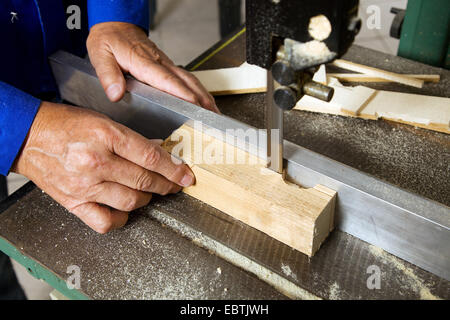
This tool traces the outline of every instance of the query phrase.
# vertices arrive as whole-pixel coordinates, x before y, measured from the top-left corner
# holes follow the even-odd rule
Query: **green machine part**
[[[398,56],[425,63],[431,65],[450,69],[450,55],[449,38],[450,32],[449,28],[450,10],[450,0],[409,0],[407,6],[406,13],[401,32],[400,42],[398,52]]]
[[[5,239],[0,236],[0,250],[18,262],[27,269],[29,273],[37,279],[41,279],[50,285],[57,290],[66,297],[73,300],[88,300],[89,298],[80,291],[76,289],[70,289],[67,285],[65,279],[63,279],[38,262],[21,252]]]

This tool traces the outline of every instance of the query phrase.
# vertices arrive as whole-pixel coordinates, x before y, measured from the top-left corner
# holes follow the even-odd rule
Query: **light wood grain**
[[[264,69],[257,66],[245,63],[238,67],[218,69],[192,72],[192,74],[196,76],[208,91],[213,95],[217,96],[231,94],[238,94],[262,92],[266,91],[267,84],[266,77],[267,71]]]
[[[335,88],[335,93],[330,103],[325,102],[305,95],[297,104],[294,109],[357,117],[375,120],[381,118],[445,133],[450,133],[450,99],[446,98],[386,91],[379,91],[363,86],[343,86],[336,78],[326,75],[323,65],[314,77],[322,83],[325,75],[327,79],[327,83]],[[212,90],[216,95],[223,94],[236,94],[262,92],[266,91],[266,71],[261,68],[245,64],[238,68],[210,70],[203,76],[204,85]],[[379,79],[379,81],[395,81],[362,74],[351,74],[356,79]],[[438,75],[417,75],[422,80],[436,81],[441,77]],[[400,75],[415,80],[412,76],[416,75]]]
[[[388,80],[419,88],[423,88],[424,81],[419,79],[408,77],[404,75],[391,72],[371,67],[363,65],[340,59],[336,59],[332,64],[340,68],[356,72],[364,73],[363,74]]]
[[[192,196],[263,232],[276,239],[310,256],[314,254],[333,228],[335,200],[336,192],[320,185],[316,188],[302,188],[297,185],[284,181],[282,176],[266,168],[265,162],[249,153],[195,130],[185,124],[174,132],[171,137],[166,140],[163,146],[166,150],[181,158],[190,165],[196,177],[196,184],[183,190],[187,194]],[[203,156],[207,150],[214,150],[219,157],[214,158],[216,163],[205,163]],[[233,151],[233,159],[240,159],[240,163],[226,164],[226,158]],[[193,141],[202,141],[200,146]],[[181,149],[179,140],[184,142]]]
[[[322,84],[327,85],[328,81],[327,77],[326,68],[324,64],[322,64],[315,73],[312,80]]]
[[[336,89],[332,100],[328,103],[312,97],[305,96],[299,101],[294,109],[308,111],[326,113],[347,116],[356,116],[362,118],[375,120],[381,118],[432,130],[446,133],[450,133],[450,99],[446,98],[422,95],[394,92],[379,90],[374,90],[363,86],[349,87],[344,87],[335,80],[330,81],[329,85]]]
[[[385,79],[378,77],[370,76],[365,74],[345,73],[328,73],[328,78],[336,78],[341,81],[352,82],[394,82],[393,80]],[[438,83],[440,80],[440,75],[436,74],[429,75],[423,74],[402,74],[409,78],[413,78],[421,80],[425,82],[429,82]]]

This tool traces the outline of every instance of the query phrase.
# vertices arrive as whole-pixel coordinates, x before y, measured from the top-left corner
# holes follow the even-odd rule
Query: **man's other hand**
[[[123,72],[129,73],[137,79],[158,89],[214,112],[219,112],[214,99],[194,75],[178,67],[150,40],[142,29],[132,24],[119,22],[106,22],[94,25],[91,29],[87,42],[88,53],[92,64],[109,99],[114,102],[122,98],[126,89],[126,84]]]
[[[169,154],[160,147],[161,140],[150,140],[98,113],[75,107],[43,102],[40,107],[21,152],[11,170],[24,175],[94,230],[102,234],[123,226],[128,218],[128,212],[148,204],[153,193],[164,195],[180,191],[182,186],[192,185],[196,179],[187,165],[174,162]]]

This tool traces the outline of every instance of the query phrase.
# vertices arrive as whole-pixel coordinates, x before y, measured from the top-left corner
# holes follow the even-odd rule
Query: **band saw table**
[[[450,299],[450,255],[450,139],[448,135],[383,120],[373,121],[299,111],[291,111],[285,115],[285,157],[288,161],[288,178],[306,186],[322,183],[338,191],[336,227],[315,256],[311,258],[203,203],[182,193],[163,197],[155,196],[149,205],[132,213],[126,226],[105,235],[95,233],[30,182],[0,204],[0,249],[25,266],[31,274],[49,283],[71,299],[316,299]],[[155,132],[140,125],[136,119],[162,101],[150,88],[130,79],[128,83],[129,92],[121,103],[114,105],[98,103],[96,99],[106,99],[89,63],[60,51],[51,58],[53,69],[63,98],[75,104],[89,106],[94,102],[111,116],[148,136],[154,135],[167,136],[167,132]],[[353,45],[344,59],[400,73],[429,73],[441,75],[441,82],[417,89],[390,83],[364,84],[377,89],[450,97],[450,72]],[[242,124],[264,128],[264,93],[217,97],[217,105],[227,118],[214,119],[206,110],[190,109],[184,105],[174,114],[161,109],[156,114],[170,122],[185,117],[199,117],[211,126],[234,126]],[[191,70],[212,69],[237,66],[245,61],[245,33],[242,31],[220,42],[186,67]],[[69,266],[80,267],[81,288],[68,290],[65,280],[71,275]],[[374,270],[380,270],[380,289],[369,288],[368,279]],[[163,96],[171,101],[175,109],[181,103],[177,99]],[[120,110],[131,105],[138,111]]]

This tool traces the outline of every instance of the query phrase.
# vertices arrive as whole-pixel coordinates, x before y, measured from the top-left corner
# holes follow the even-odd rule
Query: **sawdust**
[[[431,293],[430,289],[426,286],[422,280],[415,274],[414,270],[407,266],[398,258],[388,253],[382,249],[373,245],[369,245],[370,252],[375,256],[385,262],[396,267],[404,276],[404,280],[407,285],[413,290],[417,292],[422,300],[441,300],[443,299]]]
[[[201,281],[197,272],[193,272],[189,265],[185,264],[182,257],[174,256],[170,249],[172,244],[163,242],[158,234],[151,229],[143,232],[139,228],[131,227],[129,237],[136,245],[141,248],[140,254],[143,260],[148,260],[148,262],[139,266],[132,263],[130,259],[130,255],[119,255],[116,259],[111,262],[113,269],[120,268],[123,276],[119,277],[111,277],[108,287],[111,291],[116,293],[114,298],[139,299],[145,300],[150,299],[180,299],[181,297],[185,299],[203,299],[210,294],[211,287]],[[105,293],[101,290],[95,290],[93,296],[96,299],[104,299]],[[158,258],[154,256],[152,260],[146,258],[148,253],[159,250],[161,254]],[[166,256],[170,255],[175,262],[173,266],[165,264]],[[159,241],[148,241],[149,237],[148,232],[152,232],[153,236]],[[146,277],[136,277],[136,274],[149,275],[153,275],[151,280]],[[192,283],[199,283],[200,285],[192,287]],[[173,269],[176,265],[178,269]]]
[[[190,239],[197,245],[206,249],[221,258],[253,274],[270,285],[283,294],[292,299],[309,300],[321,300],[321,298],[298,286],[277,274],[235,251],[198,231],[193,229],[186,225],[157,210],[152,212],[152,217],[174,229],[182,235]]]
[[[282,264],[281,267],[282,270],[285,275],[293,278],[296,280],[297,280],[297,276],[293,273],[289,265],[286,265]]]
[[[336,283],[338,282],[334,282],[330,287],[329,298],[331,300],[338,300],[340,299],[339,294],[340,290],[340,286]]]

